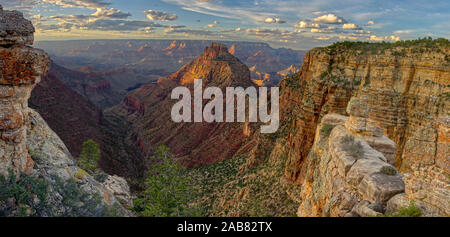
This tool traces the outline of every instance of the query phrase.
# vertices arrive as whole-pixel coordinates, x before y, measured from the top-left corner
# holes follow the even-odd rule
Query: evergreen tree
[[[170,150],[165,146],[161,146],[156,149],[154,155],[150,157],[151,167],[148,172],[148,176],[145,181],[145,184],[147,188],[144,192],[142,197],[135,200],[134,203],[134,210],[143,216],[152,217],[164,217],[187,216],[196,215],[193,209],[188,207],[189,198],[192,192],[189,188],[189,182],[188,178],[183,176],[184,172],[183,167],[176,163]]]
[[[85,142],[84,142],[82,146],[82,150],[78,159],[78,164],[80,168],[90,173],[91,173],[95,172],[98,168],[98,163],[100,159],[101,155],[101,152],[97,143],[91,139],[90,139]]]

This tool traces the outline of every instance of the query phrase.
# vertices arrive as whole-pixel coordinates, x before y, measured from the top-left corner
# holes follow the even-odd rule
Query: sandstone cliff
[[[332,195],[340,187],[348,187],[350,168],[359,167],[349,161],[345,173],[337,171],[341,168],[325,163],[339,160],[339,154],[333,144],[337,143],[337,134],[349,133],[353,135],[365,137],[361,141],[382,154],[385,162],[396,167],[404,176],[405,187],[407,200],[415,200],[426,215],[448,215],[448,192],[449,188],[448,171],[449,158],[448,153],[448,132],[446,122],[449,115],[449,101],[450,65],[448,60],[450,49],[448,41],[426,39],[396,44],[340,43],[325,48],[313,49],[306,56],[300,72],[294,76],[286,78],[281,84],[282,89],[281,97],[282,119],[287,125],[290,132],[286,137],[288,141],[288,160],[285,166],[285,176],[290,180],[302,186],[302,204],[299,210],[299,215],[329,215],[334,216],[353,215],[358,208],[376,203],[391,207],[406,194],[398,195],[388,206],[386,200],[370,200],[359,191],[363,198],[352,195]],[[350,116],[347,122],[341,121],[331,123],[339,126],[334,129],[326,144],[318,131],[331,119],[344,120],[337,115],[330,117],[331,113],[349,116],[346,106],[352,96],[364,99],[370,109],[358,111],[359,116]],[[363,184],[353,185],[345,190],[355,190]],[[348,200],[359,200],[350,202],[356,210],[349,208]],[[368,215],[367,208],[364,212],[357,215]],[[361,200],[369,201],[361,205]],[[379,139],[384,136],[390,139]]]
[[[285,114],[285,119],[292,119],[290,124],[292,131],[289,135],[290,158],[287,165],[286,176],[295,182],[301,183],[303,178],[301,174],[302,160],[306,157],[313,142],[315,130],[321,117],[328,113],[346,114],[345,109],[349,99],[353,96],[366,96],[368,103],[371,107],[369,118],[380,125],[384,134],[395,142],[398,147],[395,157],[395,163],[397,167],[401,166],[405,141],[422,125],[437,118],[448,116],[449,101],[448,97],[449,87],[450,69],[448,59],[449,49],[448,42],[442,42],[435,41],[429,49],[420,43],[410,46],[404,46],[368,44],[367,48],[342,44],[338,44],[325,48],[313,49],[306,56],[300,72],[281,83],[282,90],[280,102]]]
[[[0,189],[1,193],[0,206],[0,216],[93,216],[116,215],[131,215],[114,197],[115,192],[120,193],[109,185],[103,185],[78,167],[64,144],[59,138],[48,126],[38,113],[28,108],[28,100],[32,90],[49,68],[50,58],[45,52],[32,48],[34,28],[29,20],[25,20],[21,12],[3,10],[0,5],[0,141]],[[121,181],[118,177],[108,177]]]
[[[304,163],[306,172],[305,179],[301,188],[301,198],[302,202],[298,211],[298,216],[375,216],[384,214],[387,202],[394,196],[405,191],[405,185],[398,171],[390,163],[394,163],[388,157],[395,153],[396,147],[395,143],[382,135],[381,128],[368,118],[369,108],[365,101],[353,97],[348,106],[349,117],[336,114],[326,114],[317,128],[314,145]]]

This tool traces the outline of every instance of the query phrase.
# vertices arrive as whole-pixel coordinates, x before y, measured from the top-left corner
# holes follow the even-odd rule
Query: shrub
[[[75,179],[64,180],[57,176],[53,176],[52,179],[55,180],[54,191],[58,193],[62,196],[62,203],[64,207],[64,213],[59,214],[62,216],[75,217],[86,217],[91,216],[100,217],[106,215],[107,207],[102,203],[100,194],[98,193],[91,194],[82,190],[77,183]]]
[[[300,72],[298,72],[293,74],[289,76],[288,76],[283,79],[285,82],[287,87],[290,88],[296,89],[300,88],[300,79],[299,81]]]
[[[381,173],[391,176],[393,176],[397,174],[397,170],[391,166],[383,166],[380,171]]]
[[[74,175],[74,177],[80,180],[83,180],[88,174],[87,172],[82,169],[80,169],[76,171]]]
[[[189,179],[183,175],[184,171],[180,165],[175,162],[172,154],[166,146],[161,146],[156,149],[154,155],[150,157],[151,167],[148,172],[148,176],[145,181],[146,189],[143,193],[142,197],[134,200],[134,210],[142,216],[151,217],[165,217],[186,216],[190,216],[194,215],[194,211],[188,207],[188,203],[192,194],[192,190],[189,189]]]
[[[389,217],[420,217],[422,214],[422,210],[419,209],[416,205],[414,201],[411,201],[409,205],[401,207],[399,210],[393,213],[388,213],[384,216]]]
[[[104,183],[108,177],[109,175],[104,172],[98,171],[99,172],[95,172],[93,175],[94,179],[99,182],[102,183]]]
[[[332,133],[331,132],[335,126],[330,124],[324,124],[321,129],[320,132],[320,133],[326,137],[330,137],[328,136]]]
[[[100,160],[101,152],[97,143],[91,139],[90,139],[85,142],[84,142],[82,146],[82,150],[78,159],[78,164],[80,168],[90,173],[91,173],[95,172],[98,168],[98,161]]]
[[[362,145],[359,141],[355,141],[355,139],[354,137],[350,135],[347,135],[342,138],[341,143],[342,144],[344,149],[348,154],[357,159],[362,158],[362,157],[364,154],[363,146]]]
[[[48,183],[43,179],[33,177],[29,176],[23,175],[18,179],[14,172],[10,171],[9,173],[9,177],[0,176],[0,203],[6,201],[11,198],[15,198],[16,206],[27,206],[31,208],[33,212],[29,214],[34,215],[39,215],[47,207]],[[20,208],[15,215],[22,216],[26,215],[25,209]],[[12,213],[4,213],[0,212],[0,216],[10,215]],[[39,199],[39,203],[34,201],[34,195]]]

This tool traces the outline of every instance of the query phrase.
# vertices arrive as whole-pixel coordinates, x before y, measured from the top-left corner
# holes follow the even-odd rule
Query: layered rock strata
[[[324,48],[316,48],[307,53],[300,72],[281,82],[280,106],[282,113],[282,120],[287,121],[290,132],[287,137],[289,149],[288,159],[285,172],[286,177],[292,181],[300,184],[305,179],[303,165],[303,161],[308,155],[314,140],[316,128],[321,118],[327,114],[332,113],[348,115],[345,110],[350,98],[354,96],[361,98],[365,97],[371,109],[367,117],[378,124],[382,129],[382,134],[392,140],[397,146],[395,157],[385,154],[389,160],[395,159],[395,167],[402,167],[404,147],[406,142],[421,126],[436,119],[448,116],[450,105],[449,95],[450,91],[450,66],[449,61],[450,49],[447,42],[438,40],[425,43],[418,42],[409,46],[390,46],[386,49],[380,44],[367,44],[366,50],[363,46],[353,45],[347,46],[343,43]]]
[[[26,123],[28,119],[28,101],[31,91],[41,78],[48,70],[50,61],[48,55],[41,50],[35,49],[27,46],[33,44],[33,38],[34,28],[31,22],[23,18],[22,12],[12,11],[3,10],[0,6],[0,112],[0,175],[7,175],[8,171],[12,171],[16,173],[30,173],[33,167],[33,163],[27,149],[26,142]]]
[[[387,202],[394,196],[405,192],[405,185],[399,172],[391,165],[392,161],[383,154],[395,154],[395,144],[377,131],[382,130],[371,120],[367,119],[369,108],[363,99],[352,98],[347,109],[351,117],[334,114],[325,115],[317,128],[314,144],[305,162],[307,173],[305,174],[306,178],[302,185],[301,196],[302,203],[298,211],[298,216],[377,216],[385,213]]]

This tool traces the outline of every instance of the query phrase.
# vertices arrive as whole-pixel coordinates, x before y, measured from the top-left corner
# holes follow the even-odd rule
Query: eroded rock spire
[[[4,10],[0,5],[0,175],[6,175],[9,170],[19,173],[28,173],[32,170],[33,164],[26,145],[26,122],[28,119],[28,101],[31,91],[41,78],[49,70],[50,58],[44,51],[29,47],[34,41],[34,28],[31,22],[23,17],[23,14],[17,11],[10,11]]]

